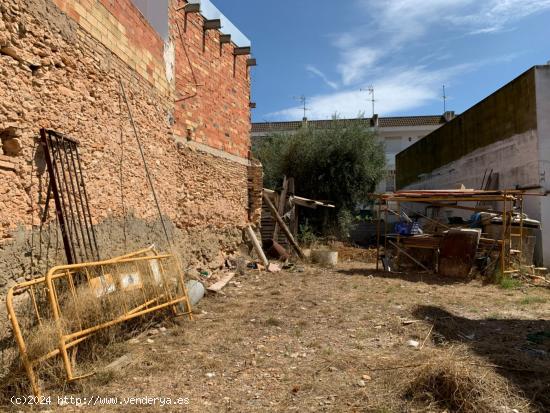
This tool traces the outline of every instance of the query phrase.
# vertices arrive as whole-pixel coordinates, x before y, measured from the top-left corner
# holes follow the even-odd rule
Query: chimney
[[[379,126],[379,115],[374,113],[371,119],[371,123],[372,127],[376,127],[375,128]]]
[[[443,116],[445,120],[445,122],[449,122],[455,118],[455,112],[453,111],[447,111],[445,112],[444,112]]]

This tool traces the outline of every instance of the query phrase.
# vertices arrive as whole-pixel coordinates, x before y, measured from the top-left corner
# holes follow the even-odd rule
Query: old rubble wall
[[[52,216],[41,237],[30,226],[38,224],[45,197],[46,170],[40,150],[33,152],[40,126],[60,131],[79,140],[92,214],[104,258],[154,242],[162,245],[164,238],[118,81],[122,78],[164,215],[188,266],[199,265],[200,261],[221,265],[221,250],[234,249],[241,239],[240,228],[248,222],[248,160],[241,156],[249,151],[248,73],[212,70],[206,61],[190,61],[205,77],[211,76],[213,84],[239,82],[234,88],[233,105],[242,106],[216,121],[230,131],[227,144],[217,147],[211,139],[218,139],[216,134],[210,135],[210,125],[204,120],[218,109],[206,101],[184,116],[176,114],[186,107],[176,100],[185,93],[176,87],[177,67],[167,67],[174,36],[165,43],[129,0],[4,0],[0,3],[0,292],[30,270],[30,245],[33,244],[35,272],[43,271],[46,249],[50,263],[64,262]],[[193,121],[193,136],[201,136],[200,148],[190,144],[175,132]],[[197,44],[185,41],[187,48],[195,50]],[[198,98],[220,101],[220,96]],[[197,135],[194,130],[203,128],[204,132]]]

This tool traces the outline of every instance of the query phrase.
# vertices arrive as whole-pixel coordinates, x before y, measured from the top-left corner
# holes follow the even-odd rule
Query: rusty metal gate
[[[40,129],[40,139],[50,180],[49,189],[54,198],[56,213],[60,228],[68,265],[88,261],[100,261],[100,256],[97,241],[93,226],[88,197],[85,185],[77,141],[60,133],[47,129]]]

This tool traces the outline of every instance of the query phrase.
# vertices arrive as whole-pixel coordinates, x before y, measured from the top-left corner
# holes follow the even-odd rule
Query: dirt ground
[[[87,399],[117,397],[120,402],[125,397],[188,398],[188,404],[173,406],[131,406],[127,405],[103,406],[76,406],[41,406],[43,411],[92,411],[247,412],[451,412],[490,411],[506,413],[550,411],[550,339],[550,289],[525,286],[508,289],[475,281],[449,283],[434,275],[406,274],[388,274],[376,271],[373,264],[362,262],[345,262],[332,269],[304,266],[274,274],[250,270],[244,275],[237,276],[220,294],[207,296],[196,308],[196,320],[157,325],[147,333],[123,344],[128,360],[113,372],[101,372],[64,390],[64,394]]]

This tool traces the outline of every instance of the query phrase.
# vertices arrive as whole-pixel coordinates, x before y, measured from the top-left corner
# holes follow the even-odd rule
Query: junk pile
[[[280,261],[285,265],[294,254],[301,260],[308,259],[308,253],[301,248],[296,240],[296,235],[298,207],[302,207],[315,209],[319,207],[334,208],[334,205],[293,195],[293,189],[289,190],[293,181],[284,178],[283,190],[279,193],[269,189],[263,189],[263,204],[269,212],[269,219],[263,216],[260,234],[263,239],[262,243],[258,240],[258,236],[251,224],[245,230],[247,238],[251,243],[259,261],[251,264],[254,269],[266,270],[270,272],[277,272],[281,270],[281,265],[271,261]],[[321,257],[322,264],[335,262],[335,257],[331,256],[327,258]],[[279,233],[283,233],[285,243],[292,250],[288,251],[280,241]],[[292,224],[285,223],[285,218],[289,219],[292,216]]]
[[[377,230],[377,269],[381,263],[385,271],[396,271],[415,268],[453,278],[468,278],[476,271],[483,275],[492,275],[497,269],[503,274],[520,274],[531,268],[533,275],[540,278],[545,269],[533,266],[537,234],[540,230],[540,222],[528,218],[523,211],[523,200],[525,196],[542,196],[517,190],[503,191],[471,190],[463,189],[457,190],[434,190],[404,191],[376,195],[378,213]]]

